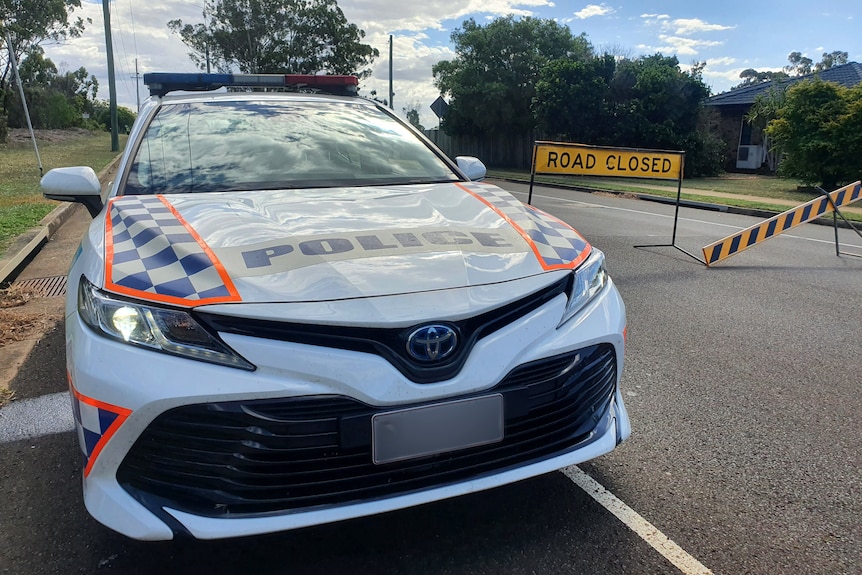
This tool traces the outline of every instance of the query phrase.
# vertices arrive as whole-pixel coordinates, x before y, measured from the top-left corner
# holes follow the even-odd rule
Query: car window
[[[376,108],[362,104],[298,101],[218,101],[163,105],[146,130],[131,164],[124,194],[146,194],[368,185],[454,181],[459,179],[445,163],[405,126]]]

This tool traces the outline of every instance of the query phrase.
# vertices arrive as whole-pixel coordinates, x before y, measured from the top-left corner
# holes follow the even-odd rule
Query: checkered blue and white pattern
[[[76,395],[72,393],[71,400],[80,447],[88,462],[102,438],[118,418],[120,414],[97,407],[80,400]]]
[[[109,282],[126,290],[189,300],[201,300],[226,297],[232,295],[211,258],[197,240],[158,196],[131,196],[117,199],[112,202],[110,212],[110,240],[113,244],[113,256],[111,261]]]
[[[524,204],[503,190],[475,185],[469,187],[470,191],[479,196],[512,221],[530,237],[546,266],[565,266],[575,261],[587,249],[588,243],[573,229],[564,223],[544,214],[535,208]]]

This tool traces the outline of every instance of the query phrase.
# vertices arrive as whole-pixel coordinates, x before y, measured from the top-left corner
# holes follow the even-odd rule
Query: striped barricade
[[[856,201],[862,199],[862,187],[859,181],[829,193],[829,199],[825,195],[775,216],[760,223],[703,247],[704,262],[708,266],[723,260],[756,244],[778,235],[792,228],[815,219],[834,210],[833,204],[839,208]]]

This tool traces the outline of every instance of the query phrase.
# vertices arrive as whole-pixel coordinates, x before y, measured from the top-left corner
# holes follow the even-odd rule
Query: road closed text
[[[663,152],[620,150],[605,148],[537,144],[535,173],[631,177],[666,179],[679,179],[682,163],[682,155]]]

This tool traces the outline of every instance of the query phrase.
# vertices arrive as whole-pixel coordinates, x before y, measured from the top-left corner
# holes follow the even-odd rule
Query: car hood
[[[558,270],[575,268],[589,255],[590,245],[570,226],[520,201],[495,185],[474,183],[443,183],[401,186],[341,188],[115,197],[106,210],[104,233],[105,290],[133,297],[184,306],[232,302],[314,302],[421,292],[493,284]]]

